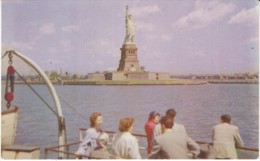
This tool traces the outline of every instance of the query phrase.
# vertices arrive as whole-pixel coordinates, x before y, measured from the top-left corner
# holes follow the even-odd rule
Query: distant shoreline
[[[208,83],[206,82],[198,81],[180,80],[120,80],[115,81],[110,80],[98,81],[93,80],[91,81],[81,81],[75,82],[77,81],[71,81],[63,82],[63,85],[200,85]]]
[[[254,81],[242,81],[236,80],[238,81],[208,81],[208,83],[213,84],[259,84],[259,81],[258,80]]]
[[[51,82],[55,85],[195,85],[214,84],[259,84],[259,80],[196,80],[178,79],[174,79],[170,80],[115,80],[72,80],[54,81]],[[29,84],[40,85],[44,84],[44,82],[42,81],[28,81]],[[15,84],[26,84],[22,81],[15,81]],[[2,85],[6,82],[2,80]]]

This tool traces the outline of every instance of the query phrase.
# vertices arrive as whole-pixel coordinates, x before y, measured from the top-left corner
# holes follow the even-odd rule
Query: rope
[[[55,112],[57,111],[54,111],[50,105],[40,96],[37,92],[24,78],[15,70],[15,72],[25,83],[36,95],[40,98],[43,103],[45,103],[46,106],[58,117],[60,116]]]
[[[86,120],[90,120],[81,114],[72,106],[66,101],[64,101],[66,100],[62,98],[62,97],[59,98],[70,108],[76,113],[84,119]]]
[[[58,116],[58,115],[46,101],[40,96],[37,92],[24,78],[15,70],[15,72],[25,83],[35,94],[39,97],[52,112],[57,116]],[[77,110],[61,97],[59,98],[70,108],[76,113],[84,119],[87,120],[89,119],[87,118],[78,112]]]

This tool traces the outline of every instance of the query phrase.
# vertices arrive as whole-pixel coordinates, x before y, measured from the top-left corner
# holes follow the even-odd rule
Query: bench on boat
[[[2,158],[7,159],[39,159],[40,153],[40,147],[34,146],[17,145],[9,145],[11,146],[2,147]]]
[[[39,159],[40,153],[40,148],[35,146],[15,145],[13,145],[16,133],[17,122],[18,114],[18,107],[15,106],[8,110],[2,111],[1,116],[1,125],[2,129],[1,134],[1,155],[3,159]]]

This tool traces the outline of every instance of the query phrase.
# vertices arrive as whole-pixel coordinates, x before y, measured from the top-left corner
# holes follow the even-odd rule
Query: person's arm
[[[83,145],[83,146],[88,144],[91,140],[92,136],[92,132],[90,130],[86,130],[85,132],[85,136],[84,139],[83,139],[81,144]]]
[[[78,156],[83,155],[87,155],[85,154],[86,150],[86,146],[87,147],[90,142],[91,144],[91,136],[89,130],[87,130],[86,129],[84,138],[80,144],[78,149],[75,154]]]
[[[200,147],[199,146],[192,138],[188,137],[187,138],[187,144],[188,148],[191,152],[195,158],[200,154]]]
[[[244,145],[244,144],[239,132],[239,128],[237,127],[236,126],[234,138],[235,139],[235,143],[236,147],[243,147]]]
[[[161,135],[162,131],[161,133],[161,125],[159,124],[158,123],[155,127],[153,134],[154,137],[156,137],[160,135]]]
[[[129,149],[129,155],[131,159],[141,159],[141,155],[140,155],[138,142],[136,138],[133,138],[131,145],[131,147]]]
[[[215,135],[215,129],[213,127],[212,132],[212,145],[214,143]]]
[[[156,138],[153,138],[152,147],[151,153],[150,153],[148,157],[150,158],[148,159],[157,159],[159,154],[161,150],[161,147],[158,143]]]
[[[145,133],[146,131],[148,145],[147,150],[148,154],[152,153],[151,152],[152,147],[153,135],[153,130],[151,126],[147,125],[146,127],[145,125]]]

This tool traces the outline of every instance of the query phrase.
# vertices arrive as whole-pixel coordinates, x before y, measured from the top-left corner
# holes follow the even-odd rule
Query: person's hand
[[[76,152],[75,153],[76,156],[80,156],[80,152],[78,151]]]
[[[195,154],[193,152],[192,154],[192,159],[196,159],[197,158]]]

